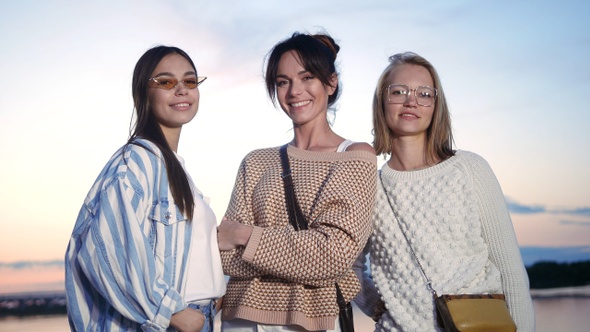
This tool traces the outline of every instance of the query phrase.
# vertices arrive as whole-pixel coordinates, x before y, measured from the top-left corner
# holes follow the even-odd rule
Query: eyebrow
[[[163,72],[158,74],[152,77],[169,76],[174,77],[174,74],[173,74],[169,72]],[[186,71],[183,76],[187,76],[192,75],[196,76],[196,73],[193,71]]]
[[[297,75],[303,75],[309,73],[311,73],[307,70],[302,70],[297,73]],[[276,77],[279,78],[288,78],[288,76],[283,74],[277,74]]]

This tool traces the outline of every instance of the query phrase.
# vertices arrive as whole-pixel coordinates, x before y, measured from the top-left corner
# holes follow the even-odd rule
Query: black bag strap
[[[283,172],[281,174],[284,183],[286,202],[287,207],[289,215],[289,219],[291,224],[297,231],[302,230],[308,229],[308,226],[295,196],[292,179],[290,165],[287,153],[287,144],[281,146],[280,151],[281,160]]]
[[[286,202],[290,222],[297,231],[308,229],[308,225],[297,201],[294,191],[289,160],[287,152],[288,143],[280,147],[280,154],[283,173],[280,173],[284,183]],[[337,302],[340,309],[343,310],[347,304],[337,283],[335,283],[337,296]]]

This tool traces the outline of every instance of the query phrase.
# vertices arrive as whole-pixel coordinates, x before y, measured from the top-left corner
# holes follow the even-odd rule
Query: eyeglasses
[[[387,101],[391,104],[401,104],[405,103],[408,99],[413,90],[415,98],[417,104],[421,106],[428,107],[433,105],[437,92],[434,88],[426,86],[419,86],[414,89],[410,89],[407,85],[399,84],[392,84],[387,87]]]
[[[202,83],[208,78],[206,77],[200,77],[184,79],[179,81],[178,79],[170,77],[153,77],[148,80],[149,84],[153,87],[159,88],[167,90],[171,90],[177,86],[179,82],[183,83],[187,89],[194,89]]]

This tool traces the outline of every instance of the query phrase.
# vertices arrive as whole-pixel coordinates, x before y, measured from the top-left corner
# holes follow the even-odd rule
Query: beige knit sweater
[[[288,151],[296,197],[309,225],[309,230],[297,231],[290,225],[286,206],[281,166],[278,147],[253,151],[245,157],[239,169],[226,217],[253,226],[254,230],[246,247],[222,252],[222,262],[225,274],[230,276],[223,304],[222,320],[240,318],[266,324],[289,325],[299,325],[310,331],[332,329],[338,313],[335,286],[337,280],[346,300],[350,301],[360,290],[359,282],[351,267],[371,233],[371,217],[376,187],[376,157],[369,152],[359,151],[326,153],[308,151],[289,146]]]

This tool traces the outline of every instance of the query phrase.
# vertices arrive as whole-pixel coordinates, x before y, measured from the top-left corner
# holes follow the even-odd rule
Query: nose
[[[289,94],[293,96],[295,96],[301,94],[303,90],[302,84],[299,82],[295,80],[293,80],[289,85]]]
[[[404,103],[404,106],[409,107],[417,107],[416,92],[415,90],[409,90]],[[412,97],[412,93],[414,94]]]
[[[188,93],[188,89],[185,85],[184,83],[185,82],[179,81],[175,87],[172,89],[175,89],[175,94],[178,95],[184,95]]]

